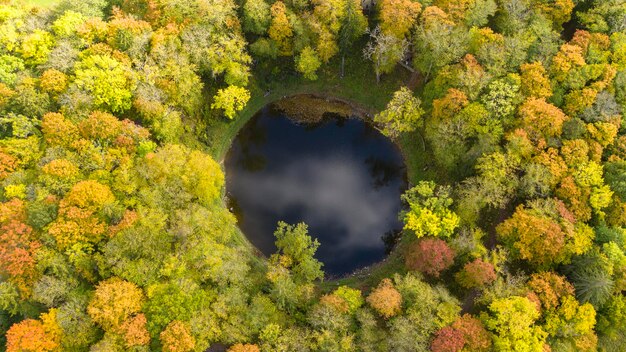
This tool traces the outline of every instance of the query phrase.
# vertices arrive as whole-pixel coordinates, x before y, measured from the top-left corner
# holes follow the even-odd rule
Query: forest
[[[162,351],[166,352],[355,351],[512,352],[625,351],[626,335],[626,0],[0,0],[0,351]],[[349,100],[371,113],[365,118],[400,147],[407,163],[409,188],[402,197],[405,207],[399,215],[404,228],[389,258],[362,275],[325,279],[324,264],[314,257],[319,245],[304,223],[276,225],[276,253],[263,257],[248,241],[225,203],[224,155],[237,132],[261,107],[282,97],[303,93],[317,93]]]

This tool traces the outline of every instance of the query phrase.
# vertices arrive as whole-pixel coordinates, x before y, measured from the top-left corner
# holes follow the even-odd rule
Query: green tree
[[[271,256],[270,261],[277,263],[291,270],[295,282],[300,283],[306,283],[323,278],[322,263],[313,257],[320,243],[316,240],[313,240],[308,234],[308,228],[306,224],[300,223],[294,226],[281,221],[278,225],[277,229],[274,234],[276,238],[276,246],[279,252]]]
[[[363,305],[364,301],[362,297],[362,294],[360,290],[351,288],[347,286],[341,286],[335,290],[333,294],[342,299],[347,303],[348,309],[349,312],[353,313]]]
[[[269,27],[271,20],[270,5],[265,2],[265,0],[246,0],[243,6],[243,27],[245,31],[260,35],[265,33]]]
[[[626,161],[617,161],[615,162],[609,162],[604,165],[604,169],[605,173],[604,175],[606,182],[614,193],[619,196],[622,201],[626,201]]]
[[[85,16],[80,13],[72,11],[66,11],[66,12],[57,19],[56,19],[52,25],[52,29],[58,37],[70,37],[76,34],[78,29],[86,20]]]
[[[424,113],[424,111],[421,107],[421,103],[420,99],[414,96],[411,90],[406,87],[402,87],[395,92],[391,100],[387,105],[386,109],[374,116],[374,122],[381,125],[383,133],[388,136],[396,139],[401,133],[414,131],[417,127],[419,121]]]
[[[141,176],[150,186],[143,190],[143,198],[151,202],[147,203],[154,207],[160,206],[166,209],[181,207],[192,199],[205,206],[213,205],[220,195],[224,182],[224,176],[218,163],[205,153],[195,150],[191,150],[181,145],[173,145],[169,144],[163,146],[155,153],[151,154],[140,163],[137,168]]]
[[[19,72],[25,69],[24,61],[20,58],[15,56],[9,55],[2,55],[0,58],[0,82],[12,87],[16,82],[17,77]]]
[[[615,284],[612,276],[613,272],[613,267],[605,254],[601,252],[598,248],[595,248],[584,255],[575,257],[572,261],[571,265],[567,268],[567,275],[574,286],[576,290],[576,296],[578,300],[584,303],[589,302],[597,309],[601,308],[611,297],[614,290]]]
[[[422,72],[428,80],[433,72],[437,71],[444,66],[460,59],[466,53],[467,30],[461,26],[457,26],[450,20],[448,15],[439,8],[435,6],[428,6],[422,13],[413,42],[414,48],[413,66]]]
[[[474,27],[472,26],[481,27],[487,25],[489,18],[495,14],[498,9],[498,6],[495,0],[471,0],[468,10],[465,14],[465,24],[469,27]]]
[[[377,81],[380,82],[381,75],[392,71],[395,66],[404,56],[408,48],[408,42],[404,39],[399,39],[395,36],[386,34],[382,32],[379,26],[369,32],[370,40],[365,48],[363,52],[365,58],[373,62]]]
[[[609,1],[593,0],[593,6],[590,6],[588,11],[579,13],[578,14],[582,22],[586,27],[595,32],[601,32],[610,33],[621,32],[626,28],[624,19],[626,18],[626,4],[620,0],[607,0]]]
[[[344,0],[344,14],[341,20],[341,26],[337,35],[337,40],[340,52],[342,56],[341,73],[342,78],[344,75],[344,69],[345,57],[353,46],[355,42],[365,34],[367,29],[367,20],[363,13],[362,2],[358,0]]]

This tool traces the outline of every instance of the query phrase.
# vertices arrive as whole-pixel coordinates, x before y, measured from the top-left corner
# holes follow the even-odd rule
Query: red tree
[[[15,283],[21,291],[23,295],[28,295],[31,287],[35,280],[37,274],[36,269],[36,260],[35,253],[41,246],[34,236],[32,228],[24,223],[26,217],[25,208],[23,202],[19,200],[13,200],[6,203],[0,203],[0,273],[8,274],[9,280]]]
[[[456,276],[457,280],[463,287],[470,288],[480,287],[493,282],[496,278],[495,268],[492,264],[476,258],[475,260],[466,264],[462,270]]]
[[[405,265],[411,270],[416,270],[434,277],[439,277],[440,273],[450,267],[454,261],[454,251],[449,247],[445,241],[438,239],[426,238],[412,244],[409,248],[405,258]]]
[[[491,346],[491,338],[489,333],[485,328],[482,322],[478,319],[469,314],[465,314],[459,318],[452,324],[452,328],[462,333],[465,341],[464,349],[469,352],[485,352],[490,350]]]
[[[465,340],[462,332],[453,328],[449,326],[446,326],[438,331],[434,339],[431,344],[431,350],[434,352],[458,352],[462,350],[465,344]]]

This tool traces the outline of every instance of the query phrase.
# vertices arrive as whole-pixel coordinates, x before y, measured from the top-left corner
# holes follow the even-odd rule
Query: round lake
[[[400,196],[406,188],[406,171],[400,151],[391,141],[360,119],[348,119],[330,116],[321,122],[313,124],[298,124],[269,105],[249,121],[239,133],[226,157],[225,164],[229,205],[237,216],[240,228],[254,245],[268,257],[275,251],[273,234],[279,220],[294,224],[304,221],[309,227],[309,234],[321,243],[316,256],[323,263],[326,274],[336,278],[382,260],[389,248],[385,244],[402,226],[397,216],[401,208]]]

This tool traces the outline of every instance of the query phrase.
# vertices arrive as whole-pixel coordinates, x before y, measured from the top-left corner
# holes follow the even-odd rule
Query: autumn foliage
[[[408,0],[383,0],[378,3],[379,4],[380,12],[381,28],[384,33],[390,34],[398,38],[404,38],[414,24],[421,10],[421,3]]]
[[[105,206],[114,202],[115,198],[109,187],[93,180],[89,180],[76,183],[60,203],[59,216],[49,229],[49,233],[55,238],[57,245],[60,249],[66,249],[75,244],[89,245],[94,244],[101,240],[106,231],[107,225],[102,217],[100,213]]]
[[[571,283],[568,282],[566,278],[553,272],[541,272],[533,274],[528,282],[529,287],[538,297],[541,303],[542,308],[550,310],[556,308],[560,303],[561,298],[570,295],[574,295],[574,288]]]
[[[496,274],[494,266],[490,263],[479,258],[466,264],[460,272],[456,274],[456,279],[463,287],[470,288],[481,287],[490,283],[496,279]]]
[[[524,94],[530,97],[543,98],[549,98],[552,94],[552,90],[546,70],[541,62],[534,62],[532,63],[524,64],[520,66],[522,84],[521,89]]]
[[[253,344],[243,344],[239,343],[230,347],[227,352],[260,352],[260,350],[258,346]]]
[[[41,320],[27,319],[13,325],[6,333],[6,338],[7,342],[6,347],[6,352],[39,352],[58,351],[61,335],[61,333],[56,321],[56,310],[52,310],[41,315]]]
[[[435,337],[431,344],[431,351],[436,352],[460,352],[465,344],[465,342],[462,332],[455,329],[451,327],[444,327],[436,333]]]
[[[475,352],[489,351],[491,347],[491,337],[481,321],[477,318],[469,314],[464,314],[452,324],[452,328],[462,333],[465,343],[464,350]]]
[[[36,238],[32,228],[24,223],[26,219],[25,205],[20,199],[14,199],[6,203],[0,204],[0,271],[10,276],[8,280],[15,283],[24,296],[28,296],[31,288],[37,276],[36,265],[36,252],[42,246]]]
[[[626,0],[1,0],[0,9],[0,351],[68,351],[203,351],[224,343],[231,352],[286,351],[394,351],[477,352],[622,351],[626,340]],[[399,218],[404,229],[398,252],[382,263],[373,278],[358,274],[336,286],[321,282],[328,274],[315,254],[320,245],[303,224],[279,223],[275,236],[277,251],[265,261],[243,236],[236,223],[248,218],[225,206],[224,158],[232,138],[261,105],[310,90],[340,95],[342,99],[296,98],[312,101],[320,122],[334,110],[360,116],[402,147],[407,185]],[[259,148],[267,136],[260,130],[249,140]],[[340,255],[350,256],[346,248],[335,248]]]
[[[547,138],[559,136],[561,134],[563,124],[568,118],[559,108],[547,102],[542,98],[528,98],[522,105],[519,110],[519,114],[524,127],[530,135],[536,139],[543,137]]]
[[[425,238],[411,244],[405,256],[405,265],[411,270],[416,270],[434,277],[439,277],[440,273],[450,267],[454,262],[454,251],[449,247],[445,241],[439,239]]]
[[[0,150],[0,180],[1,180],[5,178],[17,168],[17,164],[18,162],[16,158],[8,154],[4,153]]]
[[[518,257],[540,267],[545,267],[557,263],[561,263],[569,260],[573,254],[584,252],[591,245],[590,240],[592,234],[586,226],[575,226],[573,215],[564,207],[562,202],[553,200],[533,202],[529,208],[522,205],[518,207],[512,217],[497,226],[498,235],[515,250]]]
[[[150,336],[147,330],[146,325],[147,321],[145,315],[141,313],[124,321],[120,327],[126,346],[132,347],[135,346],[139,346],[148,344],[150,340]]]
[[[180,321],[172,321],[160,334],[160,340],[163,347],[163,351],[170,352],[187,352],[192,350],[195,346],[195,340],[190,331],[188,324]]]
[[[134,314],[138,313],[141,309],[144,298],[143,291],[134,284],[118,278],[111,278],[97,285],[94,297],[90,303],[87,310],[92,319],[104,328],[108,330],[112,330],[120,328],[124,322]],[[124,330],[128,331],[131,327],[135,328],[141,325],[142,318],[136,321],[126,323],[128,324]]]
[[[480,320],[468,314],[464,314],[452,323],[452,325],[444,327],[437,332],[431,344],[431,352],[442,351],[456,352],[460,351],[483,352],[489,351],[491,346],[491,338],[488,332],[485,328]]]
[[[390,279],[383,279],[375,289],[370,294],[366,299],[370,306],[376,310],[381,316],[387,319],[401,312],[402,298],[399,292],[395,289],[393,284]]]

